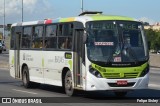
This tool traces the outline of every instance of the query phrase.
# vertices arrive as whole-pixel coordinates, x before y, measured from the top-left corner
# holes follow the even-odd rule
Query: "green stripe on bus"
[[[89,16],[94,20],[123,20],[134,21],[134,19],[129,17],[121,16],[111,16],[99,15],[95,15],[93,16]]]
[[[70,71],[72,71],[73,64],[72,60],[69,60],[68,63],[70,65],[69,69],[70,67]]]
[[[96,69],[99,73],[100,72],[104,79],[105,78],[138,78],[144,69],[148,66],[148,62],[146,62],[146,63],[140,66],[135,67],[131,67],[117,68],[103,67],[99,66],[95,64],[92,64],[92,68]]]
[[[73,17],[69,17],[71,18],[63,18],[58,21],[62,22],[72,22],[76,19]]]
[[[12,65],[14,65],[14,56],[12,56]]]
[[[42,67],[44,67],[44,56],[42,59]]]

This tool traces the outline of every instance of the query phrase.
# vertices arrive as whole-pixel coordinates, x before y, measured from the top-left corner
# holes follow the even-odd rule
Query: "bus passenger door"
[[[73,67],[74,81],[75,87],[82,88],[83,83],[82,79],[83,81],[82,77],[83,79],[82,74],[82,66],[84,59],[84,55],[83,57],[84,53],[84,49],[83,38],[83,30],[76,30],[75,33],[74,44],[74,48],[73,63]]]
[[[20,42],[22,31],[22,27],[21,26],[17,26],[16,28],[15,26],[15,35],[14,33],[15,37],[15,43],[14,41],[15,45],[14,56],[14,66],[15,74],[15,78],[20,78],[21,77],[20,72]]]

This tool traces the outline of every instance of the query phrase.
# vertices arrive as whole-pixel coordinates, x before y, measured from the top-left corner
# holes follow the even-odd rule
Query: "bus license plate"
[[[125,80],[119,80],[118,82],[117,80],[117,85],[127,85],[129,83]]]

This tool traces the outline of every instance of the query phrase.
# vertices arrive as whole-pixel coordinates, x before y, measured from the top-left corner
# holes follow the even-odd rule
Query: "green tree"
[[[148,40],[149,48],[150,49],[155,50],[159,50],[160,48],[160,31],[156,30],[156,31],[152,29],[149,29],[145,30],[145,32]]]
[[[156,33],[156,50],[160,50],[160,31],[159,31],[157,32]]]

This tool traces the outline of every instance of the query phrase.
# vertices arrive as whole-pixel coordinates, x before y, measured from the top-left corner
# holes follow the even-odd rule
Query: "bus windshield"
[[[145,61],[148,59],[148,55],[146,42],[144,34],[141,23],[136,22],[132,21],[97,21],[99,22],[94,21],[92,22],[90,22],[86,23],[87,32],[88,36],[87,41],[87,48],[88,56],[89,60],[96,62],[132,62]]]

